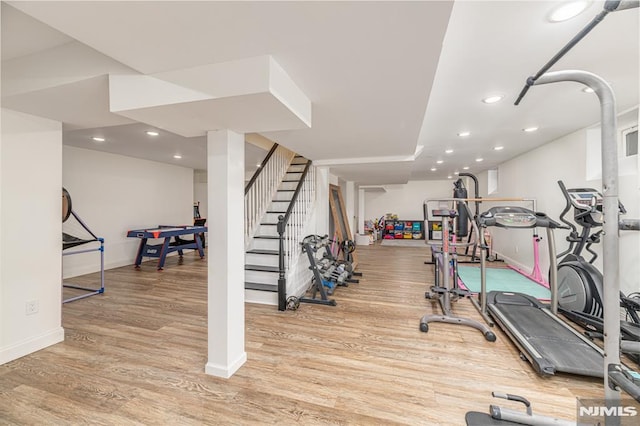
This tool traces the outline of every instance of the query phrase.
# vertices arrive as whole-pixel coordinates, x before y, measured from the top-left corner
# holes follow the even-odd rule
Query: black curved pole
[[[477,200],[474,202],[475,206],[474,219],[478,219],[477,218],[479,214],[479,209],[480,201],[477,201],[480,199],[479,192],[479,183],[477,178],[474,174],[466,172],[461,172],[457,175],[460,177],[470,177],[474,182],[474,198]]]
[[[514,104],[517,106],[525,96],[529,89],[535,82],[578,43],[611,12],[621,10],[638,7],[640,2],[634,1],[608,0],[605,3],[602,11],[575,36],[557,53],[533,76],[528,77],[524,86]]]

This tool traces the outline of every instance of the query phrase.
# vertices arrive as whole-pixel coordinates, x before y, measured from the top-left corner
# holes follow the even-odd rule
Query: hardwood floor
[[[428,249],[375,246],[358,248],[361,283],[336,290],[337,307],[302,304],[298,311],[279,312],[272,306],[246,304],[246,349],[249,361],[227,381],[203,374],[207,356],[206,309],[206,262],[188,253],[180,266],[174,257],[168,259],[164,272],[156,272],[154,262],[144,263],[140,272],[128,267],[106,271],[106,294],[63,305],[64,342],[0,366],[0,424],[19,425],[74,424],[132,425],[259,424],[358,424],[461,425],[468,410],[487,412],[492,390],[520,394],[530,399],[536,412],[574,419],[577,397],[601,397],[603,393],[601,381],[565,375],[540,379],[499,329],[497,342],[488,343],[478,331],[457,325],[433,324],[428,334],[418,331],[420,316],[435,309],[423,293],[433,278],[431,266],[424,264]],[[480,319],[470,303],[464,299],[453,306],[456,313]],[[95,275],[75,279],[79,283],[94,279]]]

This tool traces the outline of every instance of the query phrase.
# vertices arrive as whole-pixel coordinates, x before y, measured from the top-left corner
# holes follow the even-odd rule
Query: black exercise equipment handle
[[[559,218],[562,222],[571,227],[572,231],[577,233],[577,227],[571,222],[564,218],[572,207],[572,205],[570,201],[570,197],[567,189],[562,180],[558,180],[557,182],[563,194],[566,203],[565,207],[561,213]]]
[[[640,403],[640,387],[636,381],[627,373],[624,371],[620,365],[612,364],[608,364],[608,375],[610,383],[609,386],[613,387],[616,386],[623,390],[627,393],[633,398]]]
[[[477,178],[474,174],[466,172],[461,172],[457,175],[460,177],[470,177],[474,182],[474,198],[477,200],[474,202],[475,206],[474,219],[476,219],[476,221],[479,214],[479,209],[480,201],[477,201],[481,198],[479,194],[479,183]]]
[[[530,402],[525,398],[521,396],[512,394],[508,394],[497,392],[492,392],[492,397],[499,398],[519,402],[525,405],[526,409],[527,416],[532,416],[532,410]],[[500,412],[500,407],[494,406],[495,405],[490,405],[491,416],[496,419],[501,419]]]

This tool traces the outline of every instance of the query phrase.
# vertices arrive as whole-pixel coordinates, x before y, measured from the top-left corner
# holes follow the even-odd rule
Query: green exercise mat
[[[522,293],[527,294],[541,300],[550,300],[550,290],[524,276],[514,270],[507,268],[487,268],[487,292],[494,291],[505,291]],[[466,288],[474,293],[479,293],[481,285],[480,268],[471,266],[459,266],[458,271],[460,279]]]

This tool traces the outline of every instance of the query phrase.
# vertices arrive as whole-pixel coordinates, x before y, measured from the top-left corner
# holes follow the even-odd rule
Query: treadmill
[[[478,222],[481,227],[523,228],[527,229],[539,227],[546,229],[551,263],[550,270],[551,304],[547,305],[528,295],[522,293],[498,291],[486,292],[486,276],[485,253],[481,256],[481,288],[482,310],[488,313],[521,351],[522,356],[530,362],[537,373],[544,376],[553,375],[559,372],[602,378],[604,353],[600,348],[557,316],[557,263],[553,230],[557,228],[567,228],[543,213],[537,212],[521,207],[494,207],[480,215]]]

